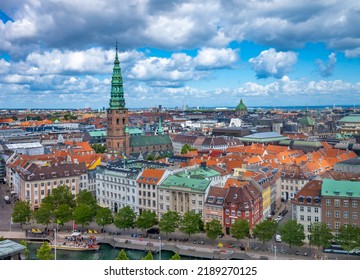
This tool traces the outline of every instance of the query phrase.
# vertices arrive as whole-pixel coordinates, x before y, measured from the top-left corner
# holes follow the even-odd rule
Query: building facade
[[[321,202],[322,214],[322,220],[332,232],[335,236],[342,225],[349,225],[360,226],[360,214],[359,210],[360,200],[360,182],[356,181],[340,181],[329,179],[323,179],[321,194],[322,198]]]
[[[305,185],[296,195],[292,203],[292,219],[296,220],[300,224],[304,225],[304,232],[306,237],[305,242],[309,243],[310,230],[312,223],[322,223],[321,196],[322,180],[312,180]]]
[[[31,209],[36,209],[40,207],[43,199],[52,192],[53,189],[59,186],[64,185],[69,187],[72,194],[77,195],[79,191],[87,189],[88,178],[86,164],[65,164],[50,166],[42,166],[32,163],[31,165],[25,168],[19,166],[15,167],[14,182],[14,189],[20,200],[29,201]]]

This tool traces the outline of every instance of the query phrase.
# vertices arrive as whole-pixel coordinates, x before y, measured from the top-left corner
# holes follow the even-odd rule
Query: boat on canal
[[[99,250],[100,246],[100,245],[96,243],[96,237],[94,236],[84,236],[79,232],[73,232],[72,234],[64,238],[66,239],[61,241],[51,242],[49,245],[51,248],[59,250],[78,251],[94,251]]]

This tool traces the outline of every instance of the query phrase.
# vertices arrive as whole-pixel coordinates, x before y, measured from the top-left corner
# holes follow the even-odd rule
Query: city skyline
[[[205,6],[199,1],[137,1],[130,4],[111,0],[82,2],[78,1],[29,1],[3,2],[0,7],[0,108],[101,108],[109,106],[112,68],[115,55],[115,40],[119,41],[119,56],[124,84],[126,107],[133,108],[157,106],[176,107],[181,105],[212,107],[235,107],[241,98],[248,107],[275,106],[308,106],[360,104],[360,82],[356,74],[359,69],[360,55],[358,27],[360,6],[356,1],[304,1],[300,4],[289,1],[208,1]]]

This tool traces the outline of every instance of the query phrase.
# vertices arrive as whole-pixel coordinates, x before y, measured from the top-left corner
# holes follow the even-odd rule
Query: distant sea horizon
[[[336,108],[347,109],[353,108],[360,109],[360,104],[356,104],[348,105],[350,104],[340,105],[332,105],[316,105],[312,106],[296,105],[269,106],[246,106],[250,110],[255,110],[259,109],[272,110],[276,109],[289,111],[290,110],[300,111],[303,110],[319,110]],[[71,111],[88,109],[90,108],[0,108],[1,111],[8,110],[20,111],[27,110],[37,110],[41,111],[50,110],[57,110],[61,111],[66,110],[71,110]],[[213,109],[235,109],[235,106],[198,106],[194,107],[187,107],[186,110]],[[155,107],[128,107],[129,110],[147,110]],[[169,107],[163,106],[162,109],[184,109],[177,106],[173,107]],[[91,108],[92,112],[93,111],[103,110],[105,108]]]

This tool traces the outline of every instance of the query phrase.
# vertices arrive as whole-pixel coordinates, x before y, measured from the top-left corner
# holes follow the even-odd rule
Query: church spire
[[[110,105],[110,109],[116,109],[125,108],[125,101],[124,96],[123,83],[121,73],[120,62],[118,58],[118,43],[116,40],[116,51],[113,69],[112,81],[111,82],[111,92]]]
[[[159,120],[157,133],[158,135],[162,135],[163,134],[163,130],[162,125],[161,118],[159,115]]]

